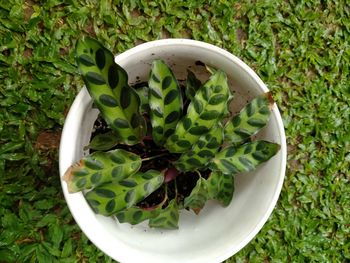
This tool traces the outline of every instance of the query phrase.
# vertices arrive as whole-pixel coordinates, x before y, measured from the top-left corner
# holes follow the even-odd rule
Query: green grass
[[[178,1],[114,0],[64,1],[55,0],[43,1],[0,1],[0,262],[107,262],[111,260],[90,243],[72,219],[61,192],[57,165],[59,138],[65,116],[74,97],[83,84],[76,72],[73,49],[77,38],[86,34],[98,38],[117,54],[142,42],[167,37],[182,37],[205,41],[226,49],[239,57],[255,70],[272,91],[283,116],[288,142],[288,167],[282,192],[276,208],[265,226],[252,242],[226,262],[348,262],[350,258],[350,85],[349,77],[350,53],[350,8],[346,1],[241,1]]]

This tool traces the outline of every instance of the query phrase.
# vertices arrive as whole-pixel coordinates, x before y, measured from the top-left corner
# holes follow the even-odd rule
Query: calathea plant
[[[198,214],[208,199],[216,200],[224,206],[229,206],[234,192],[234,178],[237,173],[252,171],[260,164],[269,160],[279,149],[279,145],[262,140],[252,141],[251,138],[268,122],[273,101],[270,93],[260,95],[247,104],[238,114],[231,116],[229,106],[233,97],[230,90],[225,72],[221,70],[213,71],[209,79],[203,84],[190,70],[185,83],[180,83],[165,62],[159,59],[152,61],[148,83],[131,87],[128,82],[128,76],[125,70],[114,62],[114,55],[97,41],[90,38],[85,38],[77,42],[76,55],[79,70],[87,88],[102,117],[97,120],[107,129],[97,129],[88,147],[92,153],[69,168],[66,172],[64,178],[71,193],[82,191],[88,203],[95,212],[107,216],[114,216],[122,223],[137,224],[148,219],[150,227],[178,229],[179,209],[190,209]]]

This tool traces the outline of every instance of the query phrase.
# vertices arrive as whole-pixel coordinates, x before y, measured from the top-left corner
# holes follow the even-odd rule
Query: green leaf
[[[213,126],[212,128],[208,133],[201,136],[198,141],[194,144],[190,150],[182,154],[178,160],[174,164],[178,170],[183,171],[192,171],[198,169],[205,170],[209,162],[215,155],[218,151],[222,144],[223,140],[223,128],[220,122]],[[178,146],[183,146],[182,143],[188,143],[187,141],[183,140],[177,142]]]
[[[52,225],[49,228],[49,233],[51,242],[57,250],[59,248],[61,243],[63,239],[63,229],[61,225],[58,225],[57,223]]]
[[[0,249],[0,257],[3,262],[14,262],[16,261],[16,257],[12,251],[6,248],[2,249]]]
[[[150,219],[149,222],[149,226],[151,227],[165,229],[178,229],[178,225],[179,215],[178,206],[175,199],[171,200],[166,208],[161,210],[159,215],[156,217]]]
[[[202,84],[200,80],[196,78],[195,74],[192,71],[188,70],[187,71],[186,88],[185,92],[186,96],[189,100],[193,100],[197,91],[199,90]]]
[[[173,135],[168,138],[165,147],[171,152],[182,153],[190,149],[192,144],[193,145],[199,140],[200,136],[208,132],[222,117],[227,109],[228,103],[231,97],[230,91],[228,86],[226,74],[222,71],[218,70],[198,91],[188,107],[187,114],[179,122]],[[186,144],[178,144],[179,140],[189,142]],[[191,121],[191,125],[189,125],[189,120]]]
[[[62,259],[63,258],[70,256],[72,252],[73,248],[72,243],[72,239],[67,239],[64,244],[63,247],[61,255]]]
[[[241,110],[239,114],[233,117],[225,126],[225,140],[226,140],[236,145],[242,143],[248,138],[254,135],[262,128],[266,125],[269,119],[273,103],[274,103],[270,92],[259,96],[254,99]]]
[[[106,183],[96,187],[84,195],[91,207],[96,213],[108,216],[114,214],[131,207],[145,198],[161,186],[165,177],[160,171],[150,170],[144,173],[139,172],[123,180],[116,182]]]
[[[205,204],[208,199],[208,189],[206,181],[204,178],[200,177],[197,181],[196,185],[192,190],[190,195],[184,199],[184,206],[191,209],[197,214],[198,214]]]
[[[254,170],[260,164],[267,161],[277,153],[280,148],[281,147],[277,144],[265,141],[253,141],[255,142],[250,142],[237,147],[235,146],[231,146],[224,149],[217,154],[210,164],[210,168],[214,171],[221,171],[222,173],[232,175],[241,172],[248,172]]]
[[[102,134],[97,134],[90,142],[88,146],[86,146],[86,149],[90,149],[100,151],[105,151],[110,149],[117,145],[120,141],[119,142],[119,137],[112,131]]]
[[[226,174],[217,171],[213,171],[210,175],[206,182],[207,183],[209,199],[213,199],[218,201],[225,207],[229,205],[232,199],[234,191],[234,178],[232,175]]]
[[[120,141],[132,145],[138,143],[141,139],[145,131],[145,122],[139,112],[140,100],[135,90],[129,87],[128,82],[128,76],[125,70],[115,63],[113,54],[97,41],[87,37],[77,42],[76,51],[77,62],[84,81],[89,92],[94,101],[101,113],[103,117],[111,128],[117,132]],[[133,119],[137,119],[137,122],[132,122]]]
[[[89,189],[104,183],[113,181],[116,182],[124,179],[138,171],[141,166],[141,158],[135,154],[121,149],[118,149],[107,152],[95,152],[85,157],[75,164],[68,168],[63,178],[67,183],[69,192],[73,193],[85,189]]]
[[[5,144],[0,146],[0,155],[4,154],[4,153],[13,151],[18,149],[22,147],[25,144],[22,142],[9,142]]]
[[[177,81],[171,69],[161,60],[153,60],[148,86],[149,84],[149,101],[151,122],[153,130],[152,131],[152,135],[153,139],[157,145],[162,145],[167,139],[169,133],[174,131],[182,112],[182,98],[180,89]]]
[[[148,113],[149,111],[149,90],[148,86],[144,86],[140,88],[138,88],[135,90],[138,95],[140,99],[140,112],[143,113]]]
[[[160,213],[161,209],[157,208],[149,210],[147,209],[143,209],[139,207],[134,206],[127,209],[121,211],[116,214],[117,220],[121,223],[129,223],[133,225],[139,224],[140,223],[151,218],[157,217]]]

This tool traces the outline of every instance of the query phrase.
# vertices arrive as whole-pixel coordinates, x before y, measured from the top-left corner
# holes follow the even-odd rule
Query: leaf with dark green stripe
[[[198,91],[202,84],[200,80],[198,79],[197,78],[193,72],[189,70],[187,70],[186,88],[185,94],[188,99],[191,100],[193,99],[197,91]]]
[[[166,134],[170,131],[174,130],[181,116],[182,108],[182,101],[181,92],[178,83],[171,70],[162,60],[154,60],[152,66],[150,76],[152,76],[149,80],[148,84],[150,89],[149,96],[149,100],[151,123],[153,129],[152,136],[156,144],[161,145],[164,143],[167,138]],[[164,128],[161,134],[160,129],[159,127]]]
[[[121,211],[116,214],[117,220],[121,223],[130,223],[131,225],[135,225],[140,223],[146,220],[157,217],[160,213],[161,208],[157,208],[150,210],[146,210],[136,206],[133,206],[129,208]]]
[[[106,61],[105,52],[103,48],[99,48],[96,52],[95,59],[97,65],[99,69],[103,69],[105,66]]]
[[[148,176],[143,176],[143,173],[139,172],[130,176],[127,178],[117,182],[109,182],[96,187],[85,194],[85,198],[93,209],[98,211],[101,214],[107,216],[114,214],[134,206],[137,203],[143,200],[163,184],[164,176],[160,171],[150,170],[146,172]],[[111,203],[113,200],[113,210]],[[109,194],[100,194],[103,193],[111,193]]]
[[[102,75],[98,73],[94,72],[88,71],[85,76],[86,80],[93,84],[98,85],[102,85],[106,83],[106,82]]]
[[[224,149],[217,154],[210,165],[210,168],[215,171],[220,171],[225,174],[235,174],[241,172],[248,172],[254,170],[260,164],[267,161],[275,155],[281,147],[277,144],[265,141],[254,141],[238,146],[231,146]],[[246,149],[249,148],[249,151]]]
[[[200,177],[197,181],[196,185],[192,190],[189,196],[184,199],[184,206],[191,209],[197,214],[198,214],[205,204],[208,199],[208,190],[206,181],[204,178]]]
[[[210,174],[210,175],[206,182],[207,183],[208,193],[209,199],[213,199],[219,201],[224,207],[228,206],[231,202],[233,196],[234,190],[234,178],[232,175],[224,174],[220,172],[216,171],[215,171]]]
[[[235,116],[226,124],[225,129],[225,140],[237,145],[245,141],[250,137],[254,136],[258,131],[266,125],[270,117],[270,114],[273,103],[274,103],[270,92],[259,96],[254,99],[241,110],[239,114]]]
[[[166,116],[165,120],[165,124],[169,124],[178,120],[180,115],[180,113],[178,111],[174,111],[172,112],[168,115]]]
[[[140,141],[144,134],[145,130],[145,121],[140,121],[137,126],[130,124],[132,117],[136,114],[141,118],[139,111],[140,100],[135,90],[128,86],[128,77],[126,71],[114,62],[114,55],[96,40],[87,37],[77,42],[76,50],[78,66],[88,91],[107,123],[116,133],[120,142],[131,145],[135,144]],[[122,120],[128,123],[122,125],[116,120]],[[89,53],[85,53],[84,50],[92,50]],[[133,140],[128,139],[133,138]]]
[[[141,158],[137,155],[121,149],[117,149],[107,152],[95,152],[90,155],[85,157],[75,164],[70,167],[66,172],[63,179],[67,182],[69,193],[77,192],[85,189],[89,189],[107,182],[115,182],[120,181],[137,172],[141,166]],[[86,183],[82,184],[81,178],[86,179]],[[119,173],[116,173],[117,169]]]
[[[115,127],[119,128],[118,132],[120,132],[120,129],[125,129],[129,128],[129,122],[127,120],[119,118],[115,119],[113,123],[115,126]]]
[[[128,108],[131,102],[131,92],[129,90],[130,88],[126,86],[124,86],[121,91],[120,98],[121,107],[124,109]],[[136,114],[135,112],[134,114]]]
[[[189,150],[189,147],[182,147],[177,144],[177,140],[187,140],[192,146],[196,143],[202,135],[206,133],[222,118],[223,114],[227,111],[228,103],[232,96],[229,89],[226,74],[222,71],[218,70],[211,77],[196,93],[189,105],[186,114],[179,122],[174,133],[177,137],[171,135],[167,140],[165,147],[171,152],[181,153]],[[220,85],[220,89],[216,88]]]
[[[217,94],[213,96],[209,99],[209,104],[214,105],[216,105],[221,103],[227,100],[227,96],[226,98],[225,94]]]
[[[200,118],[204,120],[210,120],[217,119],[220,115],[221,113],[215,110],[211,110],[213,111],[209,111],[203,112],[200,116]]]
[[[178,206],[175,199],[174,199],[169,202],[169,203],[167,207],[161,210],[159,215],[150,219],[149,222],[149,226],[151,227],[165,229],[178,229],[178,225],[179,215]]]
[[[141,113],[148,113],[149,111],[149,88],[146,86],[139,88],[135,90],[138,95],[140,99],[141,104],[140,105],[140,109]]]
[[[207,168],[210,161],[215,155],[218,151],[223,141],[223,128],[220,122],[212,128],[207,134],[202,135],[196,143],[192,145],[188,141],[182,140],[178,141],[177,144],[180,142],[186,142],[186,145],[178,145],[182,147],[192,146],[191,150],[188,151],[182,154],[179,159],[174,163],[177,169],[184,172],[198,170],[196,169],[204,170]]]
[[[84,65],[88,67],[93,66],[95,65],[95,61],[89,56],[85,54],[81,54],[83,55],[80,55],[78,59],[78,63],[82,63]]]
[[[194,135],[199,135],[199,136],[204,134],[208,132],[209,130],[209,128],[205,126],[196,126],[191,128],[187,131],[191,134]]]

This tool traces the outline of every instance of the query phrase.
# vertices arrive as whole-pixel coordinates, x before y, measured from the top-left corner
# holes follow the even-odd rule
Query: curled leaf
[[[191,192],[189,196],[185,198],[184,202],[184,206],[191,209],[197,214],[198,214],[205,204],[208,199],[208,189],[206,180],[204,178],[200,177],[197,182],[196,185]]]
[[[216,171],[213,171],[210,175],[206,182],[207,183],[208,191],[208,195],[209,199],[213,199],[218,201],[225,207],[229,205],[232,199],[234,191],[234,178],[232,175],[224,174],[220,172]]]
[[[149,221],[149,225],[150,227],[167,229],[178,229],[178,225],[179,215],[178,206],[175,199],[174,199],[169,202],[168,206],[160,211],[160,214],[156,217],[150,219]]]
[[[187,70],[186,88],[185,92],[186,96],[189,100],[192,100],[195,96],[196,93],[200,88],[202,84],[200,80],[198,79],[197,78],[193,72],[189,70]]]
[[[149,88],[146,86],[141,87],[136,89],[135,90],[138,95],[140,99],[140,111],[142,114],[150,112],[149,111]]]
[[[100,151],[104,151],[109,150],[115,146],[119,143],[119,139],[117,135],[112,131],[102,134],[97,134],[90,142],[90,144],[84,149],[90,149]]]

